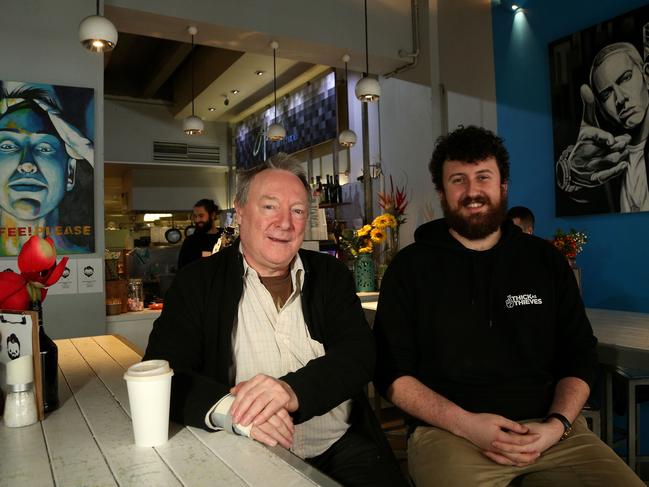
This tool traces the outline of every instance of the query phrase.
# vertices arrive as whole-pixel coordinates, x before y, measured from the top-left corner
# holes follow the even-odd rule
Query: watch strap
[[[543,420],[544,423],[548,421],[553,418],[559,420],[562,424],[564,428],[564,432],[559,440],[561,441],[565,439],[569,436],[572,431],[572,424],[565,416],[561,414],[556,412],[552,412],[547,415]]]

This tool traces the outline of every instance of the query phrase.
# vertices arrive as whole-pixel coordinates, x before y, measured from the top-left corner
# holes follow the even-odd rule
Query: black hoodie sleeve
[[[565,377],[576,377],[582,379],[592,387],[596,374],[598,361],[596,348],[597,342],[586,314],[584,306],[574,274],[564,257],[557,250],[554,255],[557,284],[556,289],[556,296],[557,356],[555,372],[557,381]]]
[[[416,376],[417,366],[419,358],[419,349],[416,336],[416,318],[413,313],[417,308],[414,300],[415,292],[411,288],[413,280],[408,277],[407,261],[403,252],[396,256],[384,275],[381,284],[381,291],[373,327],[377,348],[377,365],[375,370],[374,385],[381,395],[386,396],[387,389],[399,377],[409,375]]]

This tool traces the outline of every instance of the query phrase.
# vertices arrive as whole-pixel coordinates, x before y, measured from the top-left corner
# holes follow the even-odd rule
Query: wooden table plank
[[[58,340],[60,360],[60,367],[99,446],[120,486],[140,486],[145,485],[168,486],[178,486],[182,485],[153,448],[138,448],[133,444],[131,423],[127,415],[100,379],[88,365],[85,359],[76,348],[74,343],[81,343],[87,346],[91,343],[99,350],[101,350],[92,339]],[[122,370],[111,358],[116,370]]]
[[[224,485],[236,487],[246,485],[231,469],[211,452],[208,448],[186,429],[181,426],[172,423],[170,427],[170,440],[164,445],[156,448],[159,455],[168,467],[185,485],[197,486],[205,486]],[[118,355],[124,352],[123,345],[119,340],[113,338],[114,342],[110,343],[112,337],[96,337],[94,338],[73,339],[72,342],[126,413],[130,418],[130,410],[128,399],[127,385],[123,378],[124,369],[113,359],[117,358],[123,363],[125,358]],[[133,435],[129,433],[128,442],[134,443]]]
[[[118,363],[125,369],[126,369],[132,365],[141,361],[141,355],[129,347],[128,345],[118,338],[110,335],[92,337],[95,342],[100,346]]]
[[[57,485],[63,486],[72,485],[113,486],[117,484],[94,438],[62,373],[59,370],[59,392],[60,408],[48,414],[47,420],[42,423],[45,438],[51,457],[51,462]]]
[[[246,483],[252,486],[277,487],[292,487],[307,486],[312,487],[318,484],[295,469],[262,445],[251,439],[222,432],[208,432],[201,429],[190,427],[189,429],[209,447],[211,451],[233,470],[237,472]]]
[[[40,421],[35,424],[20,428],[8,428],[3,423],[0,427],[0,468],[0,486],[5,487],[25,486],[36,487],[51,487],[55,486],[50,466]]]

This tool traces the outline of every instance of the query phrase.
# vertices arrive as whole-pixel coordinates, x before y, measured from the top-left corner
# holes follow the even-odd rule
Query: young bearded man
[[[644,485],[614,452],[589,431],[580,412],[588,397],[597,366],[596,343],[572,272],[565,258],[551,245],[506,221],[509,158],[501,139],[483,128],[465,127],[439,139],[429,167],[446,217],[423,225],[415,232],[415,243],[399,252],[383,278],[374,328],[378,346],[376,385],[379,391],[412,418],[408,450],[409,473],[417,486],[482,486],[534,485],[573,486],[577,485],[628,486]]]

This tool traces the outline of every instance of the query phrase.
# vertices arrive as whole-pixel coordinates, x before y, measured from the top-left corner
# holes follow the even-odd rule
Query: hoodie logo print
[[[542,299],[537,297],[535,294],[524,294],[520,295],[508,295],[505,302],[505,306],[510,309],[517,306],[532,305],[538,305],[543,304]]]

